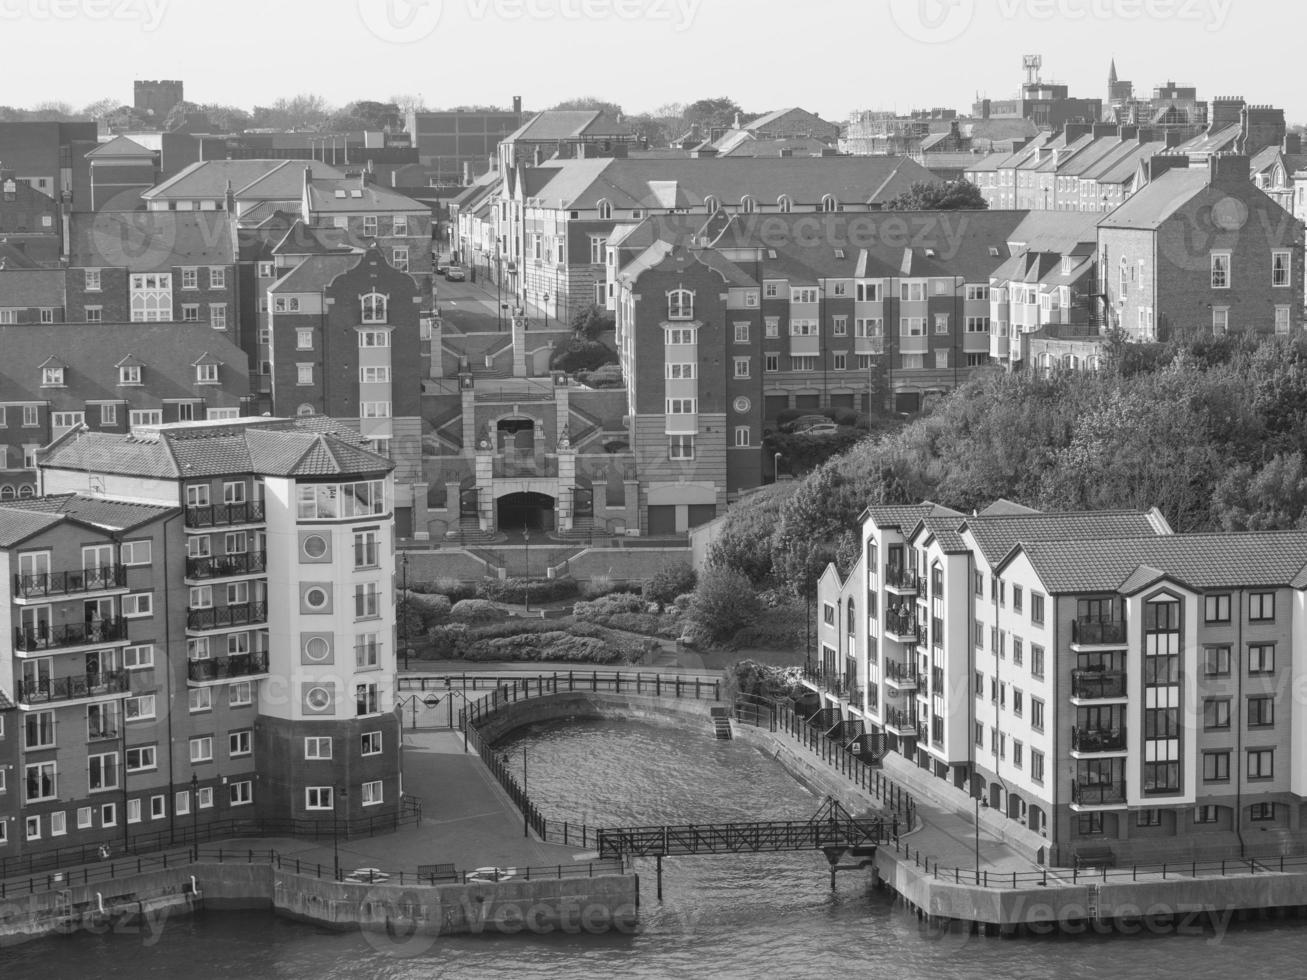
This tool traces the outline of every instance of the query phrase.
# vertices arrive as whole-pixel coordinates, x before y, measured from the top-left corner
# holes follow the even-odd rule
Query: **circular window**
[[[314,662],[322,662],[328,659],[330,655],[330,646],[324,637],[312,637],[305,644],[304,649],[307,659]]]
[[[326,606],[328,599],[327,593],[324,589],[317,587],[313,587],[306,591],[305,596],[305,601],[308,606],[314,609],[320,609]]]
[[[304,554],[310,558],[315,559],[323,557],[327,551],[327,543],[326,539],[318,535],[312,535],[307,537],[303,541],[302,546]]]
[[[316,687],[309,690],[306,696],[306,702],[309,708],[316,710],[323,710],[330,706],[331,702],[331,694],[326,688],[320,687]]]
[[[751,406],[750,400],[746,397],[741,396],[736,398],[734,402],[734,408],[736,412],[742,414],[748,412]]]

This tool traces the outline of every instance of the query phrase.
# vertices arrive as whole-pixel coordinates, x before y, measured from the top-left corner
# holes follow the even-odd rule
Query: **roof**
[[[7,238],[0,238],[0,269],[35,269],[40,268],[39,264],[23,249],[9,242]],[[50,236],[56,243],[58,239]]]
[[[1207,167],[1170,169],[1141,188],[1123,203],[1100,220],[1099,227],[1150,230],[1156,230],[1188,202],[1208,186],[1210,178]]]
[[[4,690],[0,688],[0,710],[12,710],[16,707],[13,701],[8,696]]]
[[[135,476],[177,479],[245,473],[294,478],[325,476],[375,476],[394,469],[390,460],[361,446],[361,435],[333,419],[261,419],[236,420],[222,424],[175,425],[156,427],[126,435],[89,432],[54,444],[40,461],[44,468],[85,470]]]
[[[312,226],[300,219],[295,219],[272,250],[275,255],[323,255],[357,253],[362,253],[363,249],[350,243],[350,234],[348,230],[330,226]]]
[[[1230,148],[1240,136],[1242,131],[1241,123],[1236,123],[1214,132],[1210,129],[1177,147],[1178,152],[1188,154],[1208,154],[1221,151]]]
[[[308,203],[311,211],[332,213],[351,212],[375,213],[379,211],[394,212],[413,211],[430,214],[430,208],[408,196],[373,183],[368,183],[359,178],[321,179],[315,176],[311,179],[308,189]]]
[[[127,158],[138,157],[144,157],[153,158],[154,152],[146,147],[125,136],[119,136],[102,144],[85,154],[85,158],[94,160],[117,157]]]
[[[1155,509],[1149,512],[1121,511],[981,515],[966,519],[958,529],[964,534],[969,533],[980,552],[991,566],[999,564],[1017,544],[1044,541],[1081,541],[1122,537],[1128,535],[1147,537],[1170,534],[1170,527]]]
[[[591,109],[587,110],[548,110],[537,113],[511,134],[502,141],[509,143],[520,141],[543,142],[572,139],[612,137],[628,137],[632,135],[632,128],[602,110]]]
[[[279,293],[307,293],[320,291],[340,274],[349,270],[358,264],[361,253],[310,255],[270,286],[268,291]]]
[[[1172,578],[1195,590],[1204,591],[1229,588],[1307,586],[1307,531],[1287,531],[1214,534],[1195,534],[1082,541],[1045,541],[1021,543],[1010,554],[1024,553],[1051,594],[1122,591],[1145,565],[1156,573],[1143,576],[1135,585],[1147,584],[1159,577]]]
[[[930,502],[925,502],[914,505],[871,505],[864,511],[863,519],[870,519],[877,528],[897,528],[906,532],[911,531],[919,523],[932,516],[944,516],[962,518],[962,514],[949,508]]]
[[[299,201],[302,195],[305,170],[310,171],[314,179],[343,179],[345,175],[341,170],[321,162],[287,161],[235,190],[236,200],[265,202],[278,201]]]
[[[0,256],[0,307],[21,309],[30,308],[64,308],[66,304],[66,273],[61,269],[9,268],[5,258]]]
[[[197,265],[231,265],[235,260],[235,216],[223,211],[137,211],[122,212],[76,213],[71,215],[70,262],[71,267],[95,267],[125,268],[134,272],[169,271],[174,266]]]
[[[51,527],[64,523],[72,523],[113,532],[129,531],[167,514],[174,509],[166,506],[117,500],[79,494],[70,493],[53,496],[0,503],[0,547],[12,547]]]
[[[1098,223],[1102,216],[1100,212],[1034,210],[1027,213],[1008,238],[1014,246],[1019,244],[1029,251],[1054,253],[1064,255],[1080,252],[1093,253],[1096,249]]]

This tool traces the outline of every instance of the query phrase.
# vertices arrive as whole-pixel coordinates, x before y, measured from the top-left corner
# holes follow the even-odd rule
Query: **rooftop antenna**
[[[1038,54],[1031,54],[1023,56],[1023,69],[1026,74],[1026,84],[1036,84],[1040,82],[1040,72],[1042,68],[1042,56]]]

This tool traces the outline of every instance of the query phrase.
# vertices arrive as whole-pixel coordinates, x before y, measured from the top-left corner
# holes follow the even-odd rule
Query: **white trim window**
[[[1211,289],[1231,289],[1231,252],[1211,252]]]
[[[692,320],[694,316],[694,292],[684,289],[677,289],[667,292],[668,308],[668,320]]]

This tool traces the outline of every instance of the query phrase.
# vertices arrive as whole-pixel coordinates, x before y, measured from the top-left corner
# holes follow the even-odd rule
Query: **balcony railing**
[[[15,630],[15,646],[19,651],[28,652],[119,642],[127,640],[127,624],[123,618],[111,618],[88,623],[74,623],[55,627],[45,624],[30,628],[20,627]]]
[[[194,630],[209,630],[267,623],[267,603],[251,602],[211,608],[195,608],[188,610],[187,629]]]
[[[886,680],[900,687],[915,686],[918,682],[918,676],[915,664],[908,664],[889,661],[884,664]]]
[[[262,502],[246,502],[196,506],[188,506],[185,510],[185,525],[189,528],[203,528],[229,526],[243,524],[262,523],[265,519],[265,509]]]
[[[839,698],[848,699],[853,695],[860,693],[861,687],[856,682],[856,677],[851,679],[845,674],[833,672],[828,672],[819,667],[804,668],[804,677],[822,690]]]
[[[1126,697],[1126,674],[1122,671],[1078,671],[1073,671],[1072,684],[1072,697],[1085,700],[1120,698]]]
[[[1119,621],[1099,621],[1078,619],[1072,621],[1072,643],[1087,645],[1109,645],[1126,644],[1126,623]]]
[[[120,565],[111,565],[98,568],[82,570],[32,574],[14,574],[14,589],[16,598],[34,598],[83,593],[126,587],[126,568]]]
[[[266,551],[251,552],[214,556],[187,558],[186,565],[186,578],[200,580],[262,573],[266,571]]]
[[[1114,728],[1109,730],[1072,727],[1072,750],[1085,753],[1124,751],[1126,747],[1126,733],[1124,728]]]
[[[1088,783],[1072,782],[1072,803],[1091,806],[1123,804],[1127,801],[1124,783]]]
[[[917,643],[924,642],[924,629],[914,617],[887,612],[885,616],[885,629],[887,634],[908,642]]]
[[[884,716],[886,726],[901,734],[915,735],[917,726],[915,714],[899,708],[893,707],[886,709]]]
[[[893,566],[887,566],[885,580],[887,587],[902,592],[916,593],[920,590],[921,579],[918,573],[913,569]]]
[[[247,654],[188,661],[188,679],[193,682],[206,682],[231,678],[250,677],[268,673],[269,666],[267,653],[252,653]]]
[[[16,694],[18,702],[26,705],[87,699],[99,696],[125,693],[129,691],[129,679],[126,670],[105,673],[87,674],[41,681],[18,681]]]

